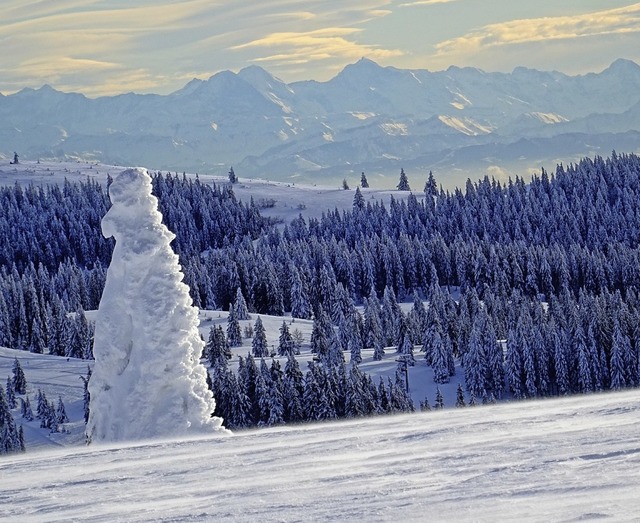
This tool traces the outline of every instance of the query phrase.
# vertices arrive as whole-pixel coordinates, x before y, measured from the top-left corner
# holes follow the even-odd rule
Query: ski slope
[[[640,512],[640,444],[638,434],[640,407],[636,391],[413,414],[265,429],[214,437],[138,443],[134,445],[77,447],[5,456],[0,461],[0,521],[79,521],[88,522],[191,521],[276,522],[319,521],[587,521],[591,520],[636,521]]]

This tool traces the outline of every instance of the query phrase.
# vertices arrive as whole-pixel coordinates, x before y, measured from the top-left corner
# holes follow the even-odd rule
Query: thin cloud
[[[454,2],[459,0],[415,0],[417,1],[404,3],[399,4],[399,7],[410,7],[430,5],[449,3]]]
[[[385,59],[402,55],[402,50],[384,49],[375,46],[357,43],[347,37],[360,33],[362,29],[354,28],[335,28],[326,28],[302,33],[294,32],[273,33],[263,38],[258,39],[239,45],[231,47],[232,50],[240,50],[250,48],[276,49],[277,53],[269,54],[252,59],[256,62],[267,62],[276,63],[280,65],[309,63],[314,61],[342,59],[355,59],[365,56],[375,59]]]
[[[548,17],[531,19],[514,20],[502,23],[488,25],[478,30],[457,38],[446,40],[436,45],[437,55],[463,55],[475,53],[492,47],[557,40],[566,40],[594,36],[616,35],[640,32],[640,3],[625,7],[573,16]]]

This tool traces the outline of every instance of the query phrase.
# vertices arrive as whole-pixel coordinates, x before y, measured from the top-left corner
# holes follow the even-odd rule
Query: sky
[[[194,78],[206,79],[223,69],[236,72],[249,65],[259,65],[286,82],[311,79],[327,81],[347,65],[364,56],[384,66],[439,71],[453,65],[508,72],[519,66],[577,74],[601,71],[618,57],[640,62],[640,4],[624,0],[538,0],[532,3],[509,0],[276,0],[261,2],[230,0],[16,0],[3,0],[0,27],[0,93],[9,94],[26,87],[37,88],[46,84],[63,91],[79,92],[92,97],[130,92],[166,94],[175,91]]]

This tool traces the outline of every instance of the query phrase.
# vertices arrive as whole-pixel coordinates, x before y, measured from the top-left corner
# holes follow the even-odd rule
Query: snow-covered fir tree
[[[264,325],[259,315],[255,321],[254,328],[254,333],[252,341],[252,355],[257,358],[263,358],[269,356],[269,350]]]

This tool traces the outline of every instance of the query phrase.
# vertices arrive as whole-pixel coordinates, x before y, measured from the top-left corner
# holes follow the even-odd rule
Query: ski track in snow
[[[117,447],[95,446],[8,456],[0,460],[0,519],[11,521],[280,521],[284,522],[305,521],[574,521],[607,518],[617,521],[635,521],[640,507],[640,444],[637,431],[640,421],[640,409],[637,392],[624,392],[424,413],[246,431],[227,436],[139,443]]]

